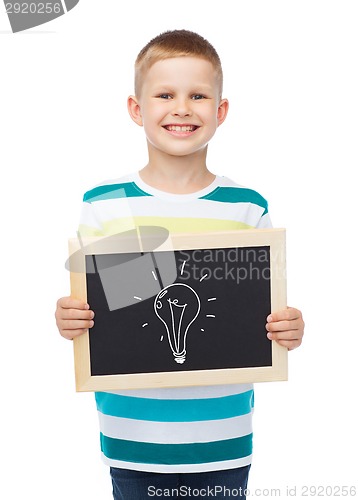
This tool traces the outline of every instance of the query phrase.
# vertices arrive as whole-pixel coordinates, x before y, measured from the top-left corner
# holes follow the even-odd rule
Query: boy
[[[201,36],[184,29],[163,33],[149,42],[138,55],[135,68],[135,95],[128,98],[128,111],[135,123],[144,127],[147,140],[149,162],[143,169],[113,182],[101,185],[86,193],[79,231],[84,236],[110,235],[127,230],[130,222],[140,225],[155,225],[167,228],[170,232],[228,230],[271,227],[266,201],[256,192],[242,188],[228,178],[211,173],[206,166],[207,145],[228,114],[228,100],[222,98],[222,72],[220,60],[214,48]],[[104,460],[110,467],[114,499],[139,500],[154,496],[188,496],[191,490],[218,498],[239,493],[244,499],[252,453],[252,437],[251,420],[253,405],[253,388],[251,384],[140,390],[96,394],[101,432],[101,447]],[[56,314],[57,324],[62,337],[72,339],[94,325],[94,315],[89,306],[69,297],[58,300]],[[267,336],[290,349],[300,346],[304,327],[301,313],[297,309],[289,308],[267,317]],[[130,206],[132,217],[125,217]]]

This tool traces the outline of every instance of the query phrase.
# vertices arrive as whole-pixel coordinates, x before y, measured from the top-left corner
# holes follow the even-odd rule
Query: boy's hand
[[[267,336],[270,340],[274,340],[281,345],[288,348],[288,350],[293,350],[301,345],[304,332],[304,327],[305,325],[303,320],[301,311],[291,307],[287,307],[286,309],[269,315],[267,319],[266,329],[268,330]]]
[[[94,317],[94,312],[89,309],[89,305],[79,300],[68,297],[63,297],[58,300],[55,314],[56,322],[58,328],[61,336],[71,341],[73,338],[85,333],[87,329],[93,327],[94,323],[93,319]]]

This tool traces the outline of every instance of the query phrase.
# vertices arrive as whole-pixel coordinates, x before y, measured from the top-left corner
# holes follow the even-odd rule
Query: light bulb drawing
[[[162,288],[155,297],[153,304],[155,314],[165,326],[166,335],[160,334],[160,342],[162,342],[166,336],[176,364],[183,364],[187,358],[187,336],[190,328],[199,315],[202,308],[201,301],[197,292],[190,286],[181,282],[173,283],[164,287],[159,275],[157,276],[158,269],[152,272],[152,277],[159,282]],[[184,268],[187,262],[185,259],[180,267],[180,275],[183,276],[184,272]],[[203,274],[199,280],[199,284],[208,278],[208,274]],[[210,303],[217,300],[216,296],[205,299]],[[206,318],[215,318],[217,315],[204,313]],[[149,322],[145,321],[141,326],[145,328],[149,326]],[[141,301],[143,297],[134,296],[134,299]],[[205,332],[205,329],[199,327],[197,331]]]
[[[198,295],[192,287],[184,283],[174,283],[163,288],[157,295],[154,301],[154,310],[159,319],[164,323],[166,330],[169,344],[176,362],[180,364],[184,363],[186,359],[186,342],[189,329],[198,316],[200,309],[200,300]]]

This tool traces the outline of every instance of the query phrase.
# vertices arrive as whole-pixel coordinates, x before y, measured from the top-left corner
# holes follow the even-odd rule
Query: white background
[[[287,228],[288,292],[289,304],[302,309],[306,323],[304,346],[289,354],[290,371],[288,383],[256,384],[254,461],[249,484],[251,491],[275,488],[285,497],[286,487],[297,488],[295,497],[301,497],[303,485],[344,486],[357,484],[356,454],[357,444],[357,285],[356,188],[353,176],[357,168],[358,96],[357,50],[358,44],[358,2],[345,0],[186,1],[174,2],[152,1],[82,0],[71,12],[56,20],[23,33],[13,34],[3,8],[0,15],[1,264],[1,441],[2,475],[0,497],[6,499],[111,499],[109,473],[100,460],[97,418],[93,394],[75,394],[72,345],[60,337],[53,322],[56,298],[69,293],[69,276],[63,265],[67,257],[67,238],[75,235],[83,193],[95,184],[143,167],[147,159],[143,130],[131,122],[126,109],[126,99],[132,90],[134,58],[145,43],[164,30],[185,28],[197,31],[211,41],[221,56],[224,72],[224,93],[231,103],[229,117],[209,146],[208,167],[260,192],[268,199],[274,226]]]

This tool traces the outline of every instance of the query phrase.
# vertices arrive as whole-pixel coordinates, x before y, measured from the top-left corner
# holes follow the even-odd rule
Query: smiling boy
[[[158,225],[172,232],[196,232],[271,227],[266,200],[255,191],[244,188],[228,178],[210,172],[206,164],[208,143],[227,116],[228,100],[222,98],[222,73],[220,60],[214,48],[200,35],[184,30],[165,32],[150,41],[139,54],[136,62],[135,95],[128,97],[128,110],[135,123],[144,128],[148,149],[148,163],[143,169],[92,189],[85,194],[79,230],[83,236],[104,236],[125,231],[130,221],[136,225]],[[95,393],[101,431],[101,449],[104,461],[110,466],[114,499],[136,500],[147,499],[152,491],[172,491],[172,499],[190,490],[217,491],[216,498],[224,498],[230,490],[233,496],[244,498],[252,454],[253,385],[249,384],[233,384],[225,386],[154,389]],[[62,336],[69,339],[82,334],[94,325],[94,313],[87,305],[69,296],[58,300],[56,313],[57,325]],[[268,316],[267,337],[290,349],[301,345],[304,327],[301,312],[293,307]],[[128,218],[128,206],[132,214]]]

